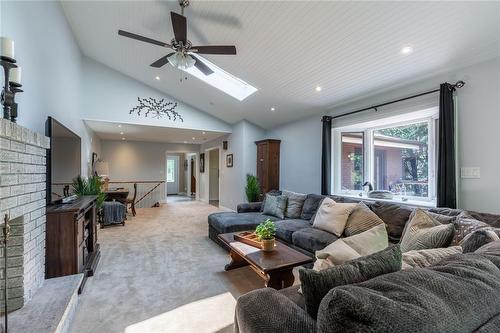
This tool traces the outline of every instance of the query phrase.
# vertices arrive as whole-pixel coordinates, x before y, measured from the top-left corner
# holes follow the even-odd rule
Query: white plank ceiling
[[[236,44],[237,56],[207,56],[207,58],[225,70],[257,87],[259,91],[241,102],[192,77],[180,83],[181,72],[167,65],[160,69],[151,68],[149,64],[166,54],[168,50],[118,36],[117,29],[123,29],[167,42],[173,38],[169,12],[173,10],[180,12],[177,2],[153,1],[64,1],[62,5],[71,27],[84,54],[108,66],[230,123],[245,119],[267,128],[320,112],[330,107],[375,91],[416,81],[424,77],[500,56],[500,2],[390,2],[227,1],[193,1],[185,13],[188,19],[188,38],[195,44]],[[406,45],[411,45],[415,52],[403,56],[399,51]],[[317,85],[323,88],[319,93],[315,89]],[[154,80],[157,75],[161,77],[160,81]]]

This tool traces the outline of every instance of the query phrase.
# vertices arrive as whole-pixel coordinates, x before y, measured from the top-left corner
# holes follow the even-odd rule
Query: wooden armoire
[[[256,141],[257,149],[257,177],[259,181],[262,195],[272,190],[279,190],[280,164],[280,144],[281,140],[271,139],[266,139],[264,140]]]

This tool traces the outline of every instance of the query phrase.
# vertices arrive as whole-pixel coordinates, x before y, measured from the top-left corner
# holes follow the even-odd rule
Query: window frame
[[[176,164],[174,159],[168,159],[167,157],[166,172],[166,182],[169,183],[174,183],[176,182],[176,178],[175,165]],[[173,164],[172,179],[173,180],[169,180],[169,171],[168,173],[169,167],[169,163],[171,160]]]
[[[342,190],[342,183],[341,178],[342,172],[341,168],[342,150],[342,135],[347,133],[358,132],[364,133],[363,138],[363,157],[364,177],[363,182],[368,181],[374,185],[374,173],[375,169],[374,164],[374,132],[381,129],[404,126],[419,123],[427,123],[428,129],[428,140],[427,144],[428,154],[428,184],[429,188],[427,197],[393,195],[393,199],[388,201],[402,202],[407,201],[435,206],[436,200],[436,193],[437,145],[437,124],[438,114],[436,111],[433,115],[415,116],[410,119],[402,121],[392,120],[388,117],[376,120],[377,125],[366,126],[362,124],[346,126],[332,129],[332,154],[333,158],[332,169],[332,191],[335,195],[344,196],[366,197],[365,191],[347,190]]]

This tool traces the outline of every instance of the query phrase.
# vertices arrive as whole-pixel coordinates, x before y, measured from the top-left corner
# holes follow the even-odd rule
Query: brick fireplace
[[[10,237],[7,248],[8,300],[8,312],[12,311],[20,308],[33,297],[36,290],[40,288],[43,283],[45,274],[45,240],[46,172],[46,151],[49,147],[49,138],[4,119],[0,119],[0,210],[1,222],[3,226],[4,215],[8,215],[11,227]],[[4,248],[1,244],[0,251],[0,299],[1,310],[3,313],[3,291],[5,282],[4,265]]]

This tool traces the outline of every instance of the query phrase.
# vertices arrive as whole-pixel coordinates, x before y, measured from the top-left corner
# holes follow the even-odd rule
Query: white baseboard
[[[222,211],[235,212],[235,210],[219,205],[219,209],[224,210]]]

